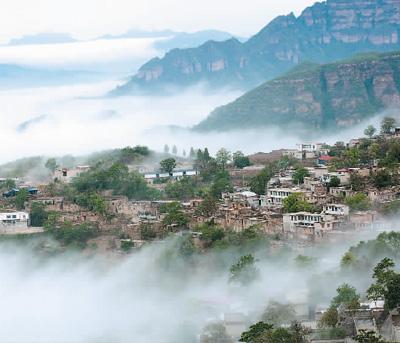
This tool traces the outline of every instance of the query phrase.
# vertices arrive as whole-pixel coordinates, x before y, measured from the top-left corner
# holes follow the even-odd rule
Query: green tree
[[[233,191],[233,187],[230,178],[229,174],[225,171],[226,172],[219,172],[215,177],[211,187],[210,194],[216,199],[220,199],[222,195],[222,193],[227,192],[231,192]]]
[[[342,256],[341,261],[341,267],[344,268],[349,268],[357,266],[358,262],[358,261],[355,255],[350,251],[348,251]]]
[[[45,223],[46,222],[48,217],[48,213],[46,212],[44,204],[37,202],[33,202],[30,211],[30,225],[34,227],[42,227]]]
[[[237,282],[243,285],[248,284],[256,280],[259,276],[259,271],[256,266],[257,260],[250,254],[246,255],[240,257],[238,261],[230,267],[230,279],[229,277],[230,282]]]
[[[257,339],[265,333],[273,330],[273,325],[267,323],[261,322],[256,323],[250,326],[249,330],[243,332],[239,341],[242,342],[251,343],[256,342],[256,338]]]
[[[278,170],[278,168],[276,164],[270,163],[256,176],[251,179],[249,184],[252,192],[254,192],[257,194],[261,195],[265,195],[266,191],[267,185],[271,178]]]
[[[294,260],[297,267],[302,268],[309,268],[314,266],[316,262],[316,260],[315,258],[303,255],[298,255]]]
[[[165,216],[163,220],[163,225],[166,226],[175,225],[179,227],[183,227],[187,225],[189,221],[189,219],[187,215],[183,212],[181,204],[176,202],[175,202],[164,205],[160,210],[163,213],[165,213]]]
[[[195,191],[195,187],[196,187],[195,183],[192,179],[188,177],[185,177],[175,182],[170,182],[166,185],[165,190],[166,195],[171,199],[184,200],[188,200],[194,197]]]
[[[201,232],[201,240],[205,243],[206,247],[211,247],[213,246],[215,242],[221,241],[225,236],[225,235],[224,231],[220,228],[216,226],[205,223],[197,227],[196,230],[197,231]]]
[[[217,152],[216,156],[216,160],[217,164],[222,171],[225,171],[227,164],[232,160],[232,156],[230,152],[224,148],[222,148]]]
[[[54,173],[57,167],[57,163],[55,158],[51,158],[46,161],[45,166],[51,173]]]
[[[166,144],[165,143],[164,148],[163,150],[165,154],[169,154],[170,148],[168,147],[170,146]]]
[[[331,303],[331,307],[335,308],[340,307],[338,306],[342,304],[344,305],[349,309],[355,309],[359,308],[360,304],[359,305],[360,297],[355,288],[345,283],[338,287],[336,291],[337,291],[337,295],[332,299]]]
[[[194,160],[196,158],[196,154],[193,147],[190,148],[189,156],[190,160]]]
[[[362,177],[355,173],[352,173],[350,176],[350,185],[352,190],[356,191],[360,191],[364,189],[365,185],[364,181]]]
[[[362,211],[369,210],[371,207],[371,203],[368,197],[368,196],[363,193],[358,193],[353,196],[345,198],[345,203],[349,206],[351,210],[358,210]]]
[[[376,333],[377,332],[372,331],[360,330],[360,332],[354,337],[355,341],[359,343],[385,343],[381,336]]]
[[[29,193],[27,189],[20,189],[17,193],[14,200],[14,203],[17,209],[17,210],[21,210],[25,209],[25,205],[28,200],[29,196]]]
[[[374,269],[373,278],[375,281],[375,283],[371,285],[367,291],[368,298],[375,301],[382,298],[385,300],[385,307],[390,310],[395,308],[400,305],[400,273],[396,273],[394,270],[395,264],[393,260],[388,258],[384,258]]]
[[[381,133],[386,134],[390,134],[395,127],[396,123],[396,121],[394,118],[390,117],[386,117],[382,119],[381,124]]]
[[[303,184],[304,182],[304,178],[310,176],[309,171],[303,167],[300,167],[296,169],[292,177],[293,181],[293,183],[298,184]]]
[[[152,225],[143,223],[140,227],[140,231],[141,239],[145,241],[150,241],[156,238],[157,236],[157,234],[153,228]]]
[[[1,184],[1,189],[7,190],[7,191],[11,189],[16,188],[16,182],[12,179],[6,179],[4,183]]]
[[[224,325],[219,323],[208,324],[204,329],[203,332],[200,338],[200,343],[233,343],[233,341],[227,333]]]
[[[393,181],[392,176],[386,169],[382,169],[374,173],[372,177],[373,183],[376,187],[380,189],[383,188],[388,187],[393,185]]]
[[[210,196],[212,195],[207,195],[204,199],[198,206],[196,209],[195,213],[198,215],[205,217],[210,217],[214,215],[218,207],[218,204],[214,197]]]
[[[166,159],[161,161],[160,164],[160,168],[162,172],[165,172],[171,174],[175,168],[177,164],[176,165],[176,160],[173,158],[168,158]]]
[[[277,302],[270,302],[263,314],[261,318],[265,322],[273,324],[275,326],[281,326],[284,324],[289,324],[296,319],[296,312],[293,305],[289,304],[284,304]]]
[[[248,157],[243,154],[243,152],[239,151],[238,151],[233,154],[233,160],[234,166],[241,169],[251,165],[251,163]]]
[[[293,213],[305,211],[305,212],[309,212],[313,210],[313,207],[307,202],[303,193],[293,193],[283,200],[283,208],[286,214],[287,213]]]
[[[339,178],[339,177],[335,176],[335,175],[330,178],[330,181],[328,185],[330,187],[339,187],[341,183],[340,179]]]
[[[377,130],[373,125],[369,125],[364,131],[364,133],[367,137],[371,139],[375,134],[377,131]]]
[[[339,318],[337,309],[334,307],[330,307],[329,309],[324,312],[321,318],[318,323],[319,328],[335,328],[338,323]]]

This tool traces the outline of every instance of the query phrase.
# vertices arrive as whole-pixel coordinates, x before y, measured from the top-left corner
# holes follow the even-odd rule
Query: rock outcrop
[[[169,52],[161,59],[154,59],[142,66],[137,74],[125,85],[118,90],[122,93],[137,88],[152,90],[169,86],[185,86],[200,82],[206,82],[214,86],[232,85],[247,89],[279,75],[296,65],[305,61],[325,63],[349,57],[355,53],[375,51],[382,52],[400,49],[399,31],[400,27],[400,0],[328,0],[306,8],[298,18],[293,14],[278,17],[245,43],[233,39],[223,42],[208,42],[197,48],[187,49],[176,49]]]
[[[284,76],[267,82],[242,96],[230,104],[218,108],[204,121],[197,126],[197,130],[227,130],[245,128],[256,128],[264,126],[278,126],[287,128],[292,125],[310,130],[346,127],[356,124],[376,114],[383,109],[400,106],[400,52],[379,54],[375,53],[358,56],[351,60],[331,64],[319,65],[306,64],[299,66]]]

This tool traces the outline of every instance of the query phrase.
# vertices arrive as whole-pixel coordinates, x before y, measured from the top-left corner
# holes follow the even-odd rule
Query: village
[[[390,118],[384,118],[379,136],[372,126],[365,130],[366,137],[338,143],[332,146],[322,143],[300,143],[294,148],[246,156],[239,152],[232,154],[224,149],[217,152],[215,158],[210,156],[207,149],[190,152],[190,157],[180,158],[165,151],[162,161],[146,161],[147,151],[142,148],[129,148],[130,158],[126,158],[127,151],[123,150],[123,159],[105,166],[81,165],[73,167],[59,166],[54,159],[50,163],[48,183],[36,183],[22,177],[3,176],[0,180],[3,196],[0,202],[0,235],[38,235],[50,232],[65,246],[74,241],[83,244],[81,248],[125,254],[150,242],[161,241],[171,235],[189,235],[195,246],[204,251],[223,239],[224,233],[240,234],[251,231],[269,238],[272,246],[290,246],[302,254],[304,247],[329,242],[337,242],[364,232],[383,232],[393,230],[396,224],[393,219],[400,209],[400,181],[398,164],[400,160],[400,130]],[[388,341],[400,342],[400,309],[393,309],[388,315],[385,311],[384,301],[365,302],[355,313],[343,307],[338,314],[347,338],[335,340],[311,340],[315,342],[353,342],[349,337],[367,330],[380,333]],[[239,313],[225,313],[224,326],[229,336],[238,339],[247,326],[245,317]],[[296,312],[299,319],[312,330],[318,331],[317,324],[325,310],[317,309],[310,315],[310,310],[304,303],[300,303]],[[385,312],[386,319],[378,328],[376,321]]]

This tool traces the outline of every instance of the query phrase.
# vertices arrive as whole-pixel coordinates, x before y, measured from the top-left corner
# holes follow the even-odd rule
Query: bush
[[[353,196],[349,197],[348,196],[345,200],[346,204],[350,207],[351,210],[358,210],[363,211],[371,209],[371,203],[368,197],[368,196],[363,193],[358,193]]]

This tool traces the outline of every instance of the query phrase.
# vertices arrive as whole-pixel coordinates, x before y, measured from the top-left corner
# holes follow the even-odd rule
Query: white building
[[[29,223],[29,214],[25,212],[7,212],[3,213],[0,213],[0,229],[9,228],[27,228]]]
[[[349,214],[349,208],[347,205],[341,204],[327,204],[323,206],[323,211],[325,214],[337,216],[348,216]]]
[[[299,188],[273,188],[267,190],[267,194],[266,196],[267,202],[269,206],[282,206],[283,204],[283,200],[291,195],[295,193],[304,193],[304,191]]]
[[[153,181],[157,179],[173,178],[180,179],[178,178],[189,177],[193,177],[198,175],[200,173],[196,170],[175,170],[171,173],[161,172],[156,172],[146,173],[145,172],[144,177],[147,181],[151,183]]]

